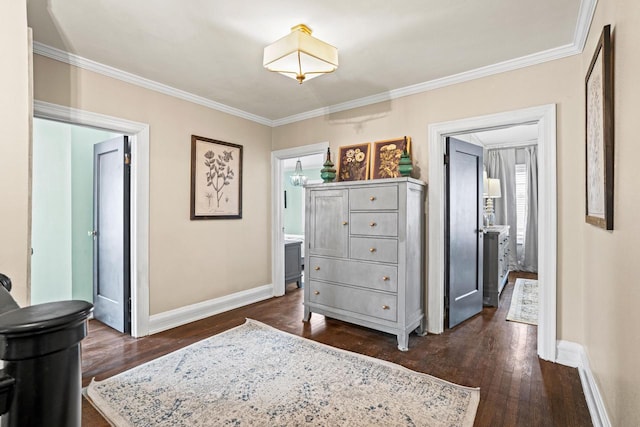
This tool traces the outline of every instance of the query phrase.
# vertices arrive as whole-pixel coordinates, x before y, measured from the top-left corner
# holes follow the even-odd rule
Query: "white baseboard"
[[[176,327],[214,315],[257,302],[273,297],[273,285],[269,284],[244,291],[179,308],[150,316],[149,323],[149,334],[153,334]]]
[[[568,366],[574,367],[578,369],[586,401],[594,427],[611,427],[611,423],[608,417],[602,396],[600,392],[590,367],[588,356],[585,349],[582,345],[575,343],[561,340],[557,342],[557,355],[556,362]]]

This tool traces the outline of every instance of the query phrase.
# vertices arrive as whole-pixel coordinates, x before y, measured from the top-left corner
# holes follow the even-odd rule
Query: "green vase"
[[[406,177],[410,176],[413,169],[411,160],[410,155],[405,148],[401,156],[399,161],[398,170],[401,176]]]
[[[327,150],[327,157],[325,163],[322,165],[324,166],[321,170],[321,176],[324,183],[331,182],[335,179],[336,175],[336,170],[332,161],[331,162],[331,158],[330,147]]]

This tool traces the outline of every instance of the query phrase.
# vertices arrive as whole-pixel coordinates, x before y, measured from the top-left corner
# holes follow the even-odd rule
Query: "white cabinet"
[[[306,186],[306,222],[305,239],[307,258],[305,263],[304,320],[309,321],[312,312],[397,335],[398,348],[404,351],[408,350],[408,335],[418,327],[420,335],[425,332],[423,254],[424,240],[424,182],[409,178],[396,178],[379,180],[317,184]]]

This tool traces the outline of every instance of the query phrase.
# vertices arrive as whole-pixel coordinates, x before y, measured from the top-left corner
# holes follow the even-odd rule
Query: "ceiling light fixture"
[[[307,181],[307,177],[303,174],[302,167],[300,159],[298,159],[296,163],[295,169],[294,173],[290,176],[290,181],[293,186],[302,186],[306,185]]]
[[[301,85],[303,81],[337,70],[338,65],[338,54],[336,48],[318,39],[311,36],[312,30],[302,23],[291,28],[291,33],[264,48],[263,65],[270,71],[277,72],[294,79],[298,80]]]

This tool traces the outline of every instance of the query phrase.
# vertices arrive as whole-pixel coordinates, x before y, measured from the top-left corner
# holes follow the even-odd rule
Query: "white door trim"
[[[283,194],[284,188],[282,180],[283,173],[282,162],[287,159],[317,154],[325,154],[329,145],[328,141],[314,144],[280,150],[272,151],[271,156],[272,178],[271,176],[272,200],[272,272],[273,296],[281,296],[285,294],[284,271],[284,235],[283,231],[284,223],[284,217],[282,209],[284,202],[284,198]]]
[[[149,332],[149,143],[149,125],[128,120],[35,100],[34,105],[34,117],[53,120],[73,124],[98,128],[110,131],[131,135],[131,150],[132,154],[131,171],[131,287],[132,309],[131,336],[136,337],[146,336]]]
[[[557,229],[556,146],[556,108],[555,103],[531,108],[452,121],[432,124],[428,126],[429,142],[429,182],[428,205],[429,227],[428,296],[428,332],[441,334],[444,330],[444,219],[444,149],[445,137],[454,135],[504,127],[516,124],[538,123],[538,170],[539,218],[538,231],[539,241],[538,258],[539,268],[538,275],[541,285],[539,289],[538,354],[541,359],[556,361],[556,305]]]

